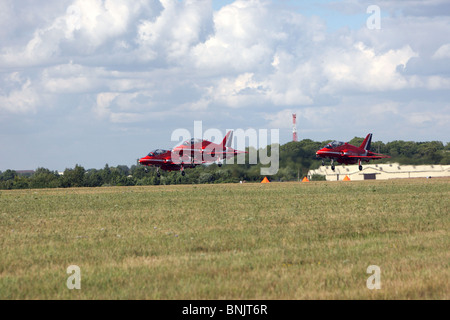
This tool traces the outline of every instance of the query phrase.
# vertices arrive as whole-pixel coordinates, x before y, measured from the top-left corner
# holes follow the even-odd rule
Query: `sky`
[[[171,148],[180,142],[172,140],[172,133],[182,127],[194,133],[194,121],[201,121],[203,130],[216,129],[225,134],[227,129],[278,130],[281,145],[292,140],[292,114],[297,113],[298,138],[322,141],[333,139],[347,141],[373,132],[375,141],[450,141],[450,2],[443,0],[320,0],[316,1],[272,0],[225,1],[211,0],[0,0],[0,171],[45,168],[62,171],[80,165],[87,169],[136,164],[136,159],[157,148]]]

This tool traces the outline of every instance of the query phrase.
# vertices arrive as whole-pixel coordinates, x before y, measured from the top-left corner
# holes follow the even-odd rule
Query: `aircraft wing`
[[[183,154],[181,153],[188,154],[195,153],[212,155],[216,154],[217,155],[229,155],[227,156],[235,155],[239,153],[247,153],[243,151],[234,150],[236,151],[226,151],[211,149],[198,149],[184,148],[180,150],[178,150],[175,152],[173,153],[179,154]],[[213,151],[208,151],[211,150]]]
[[[355,156],[357,155],[353,156],[349,155],[348,156],[344,156],[348,158],[367,159],[377,159],[390,158],[390,156],[382,155],[363,156]]]
[[[188,153],[197,152],[202,153],[203,151],[203,149],[199,148],[195,149],[194,147],[194,149],[190,148],[181,148],[183,149],[179,149],[171,152],[174,153]]]

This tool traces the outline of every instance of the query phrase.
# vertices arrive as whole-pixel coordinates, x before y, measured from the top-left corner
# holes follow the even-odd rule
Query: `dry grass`
[[[10,191],[0,191],[0,299],[449,299],[449,211],[450,179],[408,180],[361,182],[336,182],[169,186]],[[66,286],[68,265],[77,265],[81,268],[82,290],[69,290]],[[366,286],[368,265],[378,265],[381,269],[381,290],[369,290]]]

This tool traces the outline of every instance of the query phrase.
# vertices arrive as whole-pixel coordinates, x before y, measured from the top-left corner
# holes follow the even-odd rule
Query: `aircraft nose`
[[[140,164],[144,164],[148,161],[146,161],[149,157],[148,156],[146,157],[140,158],[139,161]]]

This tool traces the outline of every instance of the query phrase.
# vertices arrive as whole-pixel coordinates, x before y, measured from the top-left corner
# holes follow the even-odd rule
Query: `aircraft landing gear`
[[[159,167],[157,167],[156,172],[158,178],[160,178],[161,175],[159,171]]]
[[[359,159],[359,169],[361,172],[363,168],[361,164],[361,159]]]
[[[331,159],[331,167],[332,171],[335,171],[334,159]]]

